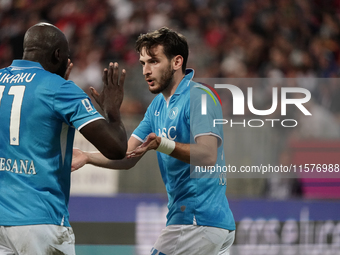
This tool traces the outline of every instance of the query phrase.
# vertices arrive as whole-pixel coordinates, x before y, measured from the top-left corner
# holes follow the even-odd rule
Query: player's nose
[[[143,67],[143,74],[144,76],[147,75],[151,74],[151,70],[150,66],[146,63]]]

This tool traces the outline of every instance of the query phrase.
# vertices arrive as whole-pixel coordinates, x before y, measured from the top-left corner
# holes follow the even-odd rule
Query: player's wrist
[[[175,142],[164,137],[160,137],[159,145],[158,146],[156,150],[162,153],[169,155],[174,151],[176,143]],[[158,143],[158,138],[157,141]]]
[[[95,165],[96,161],[96,156],[97,152],[84,152],[85,160],[85,164],[91,164]]]

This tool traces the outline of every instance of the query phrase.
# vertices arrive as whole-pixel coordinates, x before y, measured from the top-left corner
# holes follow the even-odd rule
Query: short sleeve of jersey
[[[67,81],[62,85],[56,93],[54,101],[54,109],[59,113],[61,117],[68,125],[73,126],[80,131],[81,128],[89,123],[98,119],[103,119],[103,117],[94,107],[90,99],[84,91],[71,81]]]
[[[134,131],[132,135],[142,142],[144,141],[147,136],[151,133],[152,133],[152,128],[151,123],[150,114],[152,107],[152,103],[148,108],[145,114],[143,119],[136,129]]]
[[[223,132],[223,128],[220,127],[223,125],[216,125],[214,128],[214,119],[221,119],[223,118],[221,106],[218,99],[215,96],[208,88],[200,84],[195,84],[197,85],[192,85],[190,92],[190,128],[195,141],[198,136],[207,135],[213,135],[217,137],[219,141],[218,146],[222,145]],[[202,94],[206,99],[206,114],[202,114]]]

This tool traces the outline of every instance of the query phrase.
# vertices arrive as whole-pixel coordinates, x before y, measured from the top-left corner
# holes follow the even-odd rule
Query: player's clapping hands
[[[110,62],[108,70],[106,67],[104,70],[102,79],[104,84],[102,91],[100,95],[92,86],[90,89],[93,97],[106,114],[113,111],[115,116],[104,116],[110,118],[114,118],[119,115],[119,109],[123,101],[124,91],[123,87],[126,72],[124,68],[119,78],[119,74],[118,63],[114,63]]]
[[[147,138],[145,142],[136,148],[135,150],[127,152],[126,155],[127,158],[140,157],[144,155],[147,151],[157,149],[161,141],[161,137],[159,137],[154,133],[150,133]]]

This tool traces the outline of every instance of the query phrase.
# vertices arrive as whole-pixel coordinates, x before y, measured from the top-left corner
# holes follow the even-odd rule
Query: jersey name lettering
[[[6,73],[4,74],[0,73],[0,82],[5,83],[22,83],[24,82],[28,83],[32,82],[33,78],[35,77],[36,73],[24,73],[13,75]]]
[[[12,172],[16,174],[23,174],[32,175],[30,174],[36,175],[36,171],[35,166],[33,161],[27,160],[23,160],[21,159],[17,161],[16,159],[12,159],[0,158],[0,171],[5,171]]]

